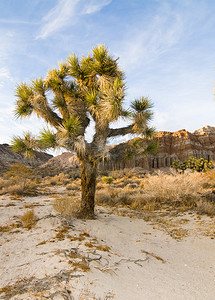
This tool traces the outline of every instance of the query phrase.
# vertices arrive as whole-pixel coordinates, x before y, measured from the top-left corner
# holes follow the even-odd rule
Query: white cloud
[[[10,75],[10,71],[7,68],[3,67],[1,68],[0,69],[0,89],[3,88],[5,88],[5,84],[9,82],[7,81],[14,83],[15,83],[15,81],[11,74]]]
[[[59,0],[56,6],[52,8],[48,14],[43,18],[43,25],[41,29],[40,33],[37,37],[37,39],[41,38],[43,39],[49,36],[67,25],[72,23],[75,19],[75,11],[77,3],[81,0],[72,0],[74,1],[68,0]]]
[[[138,29],[135,27],[131,27],[127,35],[123,39],[119,49],[120,55],[120,60],[123,66],[127,69],[137,69],[138,66],[140,66],[140,62],[145,64],[149,64],[151,63],[160,56],[168,51],[178,43],[179,43],[182,38],[183,32],[185,25],[186,20],[184,19],[182,14],[178,12],[173,10],[165,4],[161,6],[160,10],[156,14],[149,23],[145,24],[144,21],[139,23]]]
[[[4,67],[0,68],[0,79],[1,77],[6,78],[12,81],[13,81],[13,78],[10,73],[8,69]]]
[[[82,14],[91,14],[99,11],[105,6],[109,5],[112,1],[113,0],[99,0],[101,1],[95,0],[89,0],[84,2],[86,3],[83,5],[83,9]]]
[[[26,24],[30,25],[35,24],[39,24],[36,22],[28,21],[12,19],[6,19],[0,18],[0,23],[7,24]]]
[[[59,31],[64,28],[75,24],[81,15],[91,14],[101,10],[105,6],[111,3],[112,0],[74,0],[73,1],[69,0],[59,0],[56,6],[52,8],[48,14],[43,18],[42,23],[42,27],[39,34],[35,39],[44,39],[53,34]]]

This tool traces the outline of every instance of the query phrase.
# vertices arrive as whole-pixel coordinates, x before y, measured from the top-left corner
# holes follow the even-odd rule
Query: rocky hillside
[[[53,157],[47,161],[47,162],[42,165],[41,164],[41,168],[47,168],[54,169],[65,170],[73,168],[78,168],[80,167],[80,163],[76,155],[72,153],[66,152],[63,153],[55,157]]]
[[[44,163],[50,159],[51,157],[52,159],[52,155],[40,152],[36,152],[35,150],[35,158],[32,160],[25,159],[23,155],[22,154],[14,153],[8,144],[0,144],[0,171],[5,169],[11,165],[18,162],[26,165],[30,165],[35,167],[40,165]]]
[[[140,167],[148,170],[155,168],[169,167],[174,160],[185,161],[191,156],[199,158],[203,157],[208,160],[215,160],[215,127],[206,126],[191,133],[184,129],[174,132],[161,131],[157,133],[157,139],[159,146],[157,154],[147,156],[139,153],[136,154],[132,153],[133,146],[141,150],[141,145],[144,145],[144,140],[139,138],[133,139],[127,142],[116,145],[108,146],[107,149],[110,153],[111,159],[107,160],[103,163],[100,164],[100,168],[106,170],[110,170]],[[66,170],[72,168],[78,168],[80,165],[76,155],[71,153],[65,153],[52,158],[40,167],[56,168],[60,170]]]
[[[193,156],[197,158],[204,158],[208,160],[215,160],[215,127],[206,126],[202,128],[193,132],[189,132],[184,129],[174,132],[161,131],[157,133],[157,139],[159,147],[157,154],[151,155],[147,157],[143,155],[135,155],[129,158],[123,157],[121,156],[106,162],[104,168],[111,170],[115,169],[132,168],[137,167],[141,167],[145,169],[151,169],[156,168],[169,167],[174,160],[178,160],[182,162],[189,159],[190,156]],[[122,145],[120,144],[115,146],[111,151],[117,152],[117,151],[121,152]],[[130,144],[132,140],[131,141],[123,144]]]

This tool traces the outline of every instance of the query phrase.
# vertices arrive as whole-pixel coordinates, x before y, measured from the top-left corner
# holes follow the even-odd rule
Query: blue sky
[[[105,44],[109,49],[111,54],[119,58],[119,62],[126,75],[127,85],[126,105],[132,100],[141,96],[148,96],[154,104],[154,117],[152,124],[157,130],[176,131],[184,128],[190,131],[200,128],[206,125],[215,126],[215,106],[214,95],[215,73],[215,1],[209,0],[81,0],[0,0],[0,143],[9,143],[13,135],[22,135],[23,131],[29,130],[36,134],[44,125],[41,121],[35,118],[28,120],[15,120],[13,113],[16,99],[14,95],[16,83],[23,81],[28,82],[37,77],[44,77],[49,69],[57,66],[57,61],[64,61],[67,56],[74,52],[80,57],[87,54],[94,45]]]

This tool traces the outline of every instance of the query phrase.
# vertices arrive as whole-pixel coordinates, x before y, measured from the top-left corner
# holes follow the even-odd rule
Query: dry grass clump
[[[200,214],[206,214],[210,216],[214,216],[215,214],[215,203],[212,203],[204,199],[199,199],[201,200],[197,201],[196,206],[196,211]]]
[[[107,187],[97,191],[96,196],[96,203],[100,205],[107,205],[119,207],[120,206],[128,206],[133,205],[134,201],[138,202],[139,201],[143,198],[142,193],[140,190],[136,189],[136,190],[128,188],[123,188],[125,189],[119,188],[111,187]]]
[[[9,170],[9,171],[5,172],[3,177],[1,178],[0,179],[0,194],[16,194],[20,195],[27,194],[32,194],[38,186],[39,180],[37,176],[31,168],[21,164],[17,163],[17,164],[12,165]]]
[[[114,179],[125,178],[125,177],[130,178],[135,176],[139,176],[143,177],[145,174],[146,173],[142,168],[138,169],[139,168],[130,169],[124,168],[126,169],[118,170],[114,170],[109,172],[109,176],[113,177]]]
[[[59,230],[56,235],[56,238],[61,241],[62,240],[64,240],[66,235],[67,235],[70,228],[67,226],[63,226],[65,227],[58,228]]]
[[[68,180],[68,176],[66,174],[62,173],[58,174],[52,177],[48,177],[44,180],[44,184],[47,185],[64,185],[69,183],[70,181]]]
[[[151,212],[163,209],[167,210],[184,211],[192,209],[196,210],[200,213],[215,215],[215,201],[209,201],[205,196],[208,192],[211,193],[211,190],[214,186],[215,172],[211,171],[206,173],[200,173],[196,172],[192,173],[182,174],[163,173],[159,171],[157,173],[144,175],[146,176],[141,179],[135,173],[133,177],[128,178],[127,176],[115,179],[114,182],[108,185],[99,182],[99,188],[96,193],[96,203],[100,205],[107,205],[115,207],[128,207],[132,209],[142,211],[142,210]]]
[[[2,190],[4,188],[8,187],[11,183],[11,181],[7,179],[1,178],[0,179],[0,190]]]
[[[20,219],[24,228],[31,229],[34,224],[35,226],[35,224],[37,220],[37,216],[35,214],[33,209],[28,211],[24,214],[24,215],[20,217]]]
[[[5,226],[0,226],[0,233],[10,232],[11,230],[11,226],[7,225],[3,225]]]
[[[78,213],[80,206],[80,201],[78,198],[70,196],[65,196],[60,198],[58,197],[55,198],[52,204],[54,209],[62,215],[65,216],[76,216]]]
[[[15,184],[11,183],[11,185],[7,185],[7,186],[2,188],[0,192],[0,194],[14,194],[21,195],[32,194],[30,193],[35,192],[36,188],[38,187],[37,184],[36,184],[30,180],[24,183],[22,182]]]
[[[80,190],[80,185],[78,185],[74,183],[71,183],[67,185],[66,188],[68,190],[75,190],[73,191],[77,190],[75,191]]]
[[[144,196],[147,202],[154,201],[163,205],[165,204],[173,208],[180,208],[185,210],[195,208],[202,197],[204,190],[205,184],[208,183],[208,178],[206,174],[195,172],[196,173],[180,174],[172,175],[159,172],[158,175],[147,175],[145,179],[143,179],[141,185],[144,190]]]
[[[152,200],[163,203],[165,202],[174,206],[178,206],[181,201],[190,203],[191,207],[195,197],[202,191],[203,185],[205,181],[203,174],[199,173],[180,174],[174,175],[165,174],[160,172],[158,175],[153,176],[149,175],[142,181],[141,185],[144,190],[145,196],[148,201]]]

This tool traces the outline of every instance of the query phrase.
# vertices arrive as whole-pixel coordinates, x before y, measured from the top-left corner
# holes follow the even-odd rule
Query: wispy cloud
[[[3,67],[1,68],[0,69],[0,78],[4,78],[8,79],[12,81],[14,81],[13,77],[11,76],[10,72],[7,68]]]
[[[8,69],[4,67],[3,67],[1,68],[0,69],[0,88],[4,87],[5,86],[5,82],[9,80],[10,82],[14,83],[15,81],[13,77]]]
[[[89,0],[87,1],[82,1],[83,3],[83,9],[81,14],[91,14],[99,11],[105,6],[109,5],[112,1],[113,0]]]
[[[42,22],[42,26],[38,35],[35,39],[44,39],[53,34],[63,29],[76,23],[80,16],[95,13],[101,10],[105,6],[111,3],[112,0],[72,0],[74,1],[68,0],[58,0],[57,5],[51,9],[47,15],[43,18]]]
[[[1,23],[4,24],[26,24],[31,25],[29,24],[35,25],[33,24],[38,24],[38,22],[27,21],[23,20],[11,19],[12,20],[8,19],[1,19],[0,17],[0,25]]]
[[[153,62],[157,58],[168,51],[173,47],[181,40],[184,31],[185,20],[183,19],[183,15],[176,11],[171,10],[169,6],[163,4],[157,14],[153,16],[149,23],[145,24],[144,21],[140,24],[138,30],[134,27],[131,26],[131,28],[128,33],[124,38],[121,43],[120,50],[121,55],[120,55],[123,66],[128,70],[128,68],[136,69],[138,65],[144,61],[144,62],[148,64]]]

